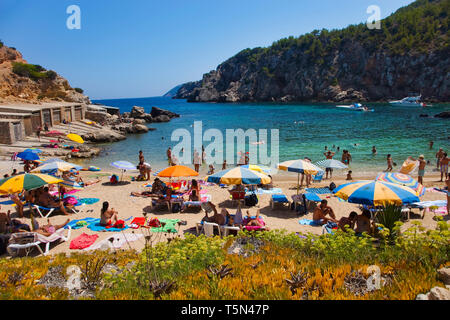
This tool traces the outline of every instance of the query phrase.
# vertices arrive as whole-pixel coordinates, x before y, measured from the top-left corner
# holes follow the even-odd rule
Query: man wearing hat
[[[418,181],[419,183],[423,185],[423,176],[424,178],[426,164],[427,164],[425,160],[424,155],[420,155],[418,160],[417,161],[419,161]],[[410,160],[416,161],[414,158]]]

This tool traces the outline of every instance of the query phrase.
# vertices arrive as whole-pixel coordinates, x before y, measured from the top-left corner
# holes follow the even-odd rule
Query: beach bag
[[[118,182],[118,176],[114,174],[114,175],[111,176],[110,181],[111,184],[117,184]]]
[[[332,190],[336,189],[336,186],[334,182],[331,182],[329,186],[330,191],[334,191]]]
[[[179,213],[181,211],[181,207],[180,203],[174,203],[172,206],[172,213]]]
[[[242,224],[243,220],[242,212],[240,207],[239,207],[236,212],[234,219],[234,223],[239,225]]]
[[[250,194],[252,195],[247,196],[244,198],[244,202],[246,206],[251,207],[256,206],[258,203],[258,199],[255,193]]]
[[[78,202],[78,200],[74,197],[68,197],[64,199],[64,204],[67,205],[72,205],[72,206],[77,204]]]

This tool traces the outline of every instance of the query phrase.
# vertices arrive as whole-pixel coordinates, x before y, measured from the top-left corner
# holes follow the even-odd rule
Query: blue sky
[[[214,69],[222,62],[243,49],[271,45],[273,41],[289,36],[298,36],[316,29],[342,28],[350,24],[365,22],[369,16],[366,12],[369,5],[379,5],[382,19],[399,8],[414,1],[408,0],[320,0],[316,1],[298,0],[158,0],[69,0],[0,0],[0,39],[8,46],[16,47],[29,63],[39,64],[48,69],[54,70],[69,80],[71,86],[83,88],[92,99],[160,96],[177,84],[200,79],[203,74]],[[69,30],[66,26],[67,15],[66,10],[69,5],[78,5],[81,10],[81,30]]]

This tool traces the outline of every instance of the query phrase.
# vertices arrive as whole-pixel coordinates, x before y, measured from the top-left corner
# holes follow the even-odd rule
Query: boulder
[[[429,300],[428,294],[419,294],[418,296],[417,294],[416,300]]]
[[[129,116],[133,118],[137,118],[139,119],[145,115],[145,111],[143,107],[135,106],[134,105],[131,111]]]
[[[168,122],[172,119],[169,116],[165,115],[160,115],[156,117],[153,117],[153,122]]]
[[[145,133],[149,131],[149,128],[146,126],[141,124],[137,124],[133,126],[133,131],[135,131],[137,133]]]
[[[143,119],[133,119],[132,123],[135,124],[133,125],[140,124],[145,125],[146,121]]]
[[[112,116],[109,114],[105,112],[91,111],[87,110],[85,114],[85,118],[99,123],[104,123],[108,122],[111,118]]]
[[[439,280],[443,282],[446,285],[450,285],[450,267],[445,267],[438,270],[437,271]]]
[[[158,118],[158,117],[163,115],[169,117],[169,119],[180,117],[180,115],[173,112],[156,107],[152,107],[151,113],[150,113],[153,118]]]
[[[431,300],[450,300],[450,290],[443,288],[439,287],[435,287],[431,289],[428,295],[430,301]]]

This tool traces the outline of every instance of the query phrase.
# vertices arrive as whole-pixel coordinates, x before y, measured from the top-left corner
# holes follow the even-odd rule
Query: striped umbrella
[[[18,175],[4,179],[0,181],[0,193],[5,194],[9,194],[22,192],[24,190],[31,190],[36,189],[48,184],[56,184],[63,181],[62,180],[50,175],[42,174],[35,174],[28,173],[24,174]]]
[[[236,185],[242,184],[249,185],[268,184],[271,182],[271,178],[266,175],[262,173],[250,170],[239,166],[240,167],[231,168],[214,174],[207,177],[207,182],[219,184]]]
[[[292,160],[281,163],[278,166],[279,169],[285,171],[301,173],[307,174],[311,174],[315,175],[319,172],[323,172],[323,170],[310,162],[302,159],[298,159],[300,160]]]
[[[313,164],[309,161],[302,159],[298,159],[300,160],[292,160],[284,162],[278,165],[279,169],[284,171],[295,172],[298,174],[297,185],[297,194],[299,193],[300,183],[300,173],[307,174],[315,175],[319,173],[319,172],[323,173],[322,169]]]
[[[407,187],[392,183],[373,180],[366,181],[357,181],[342,185],[332,191],[336,196],[351,203],[363,204],[373,206],[382,206],[389,204],[402,205],[420,201],[415,190]]]
[[[410,176],[405,174],[399,173],[393,173],[389,172],[391,173],[381,173],[377,176],[375,180],[393,183],[409,187],[413,189],[417,192],[418,196],[420,197],[424,195],[426,191],[426,187],[425,189],[422,184],[421,184]]]
[[[59,183],[61,185],[68,189],[75,190],[79,190],[83,189],[83,185],[82,187],[78,182],[71,180],[63,180],[63,181]]]
[[[335,169],[346,169],[349,167],[340,161],[332,159],[326,159],[316,163],[316,165],[321,167]]]
[[[252,165],[251,164],[247,165],[244,165],[240,167],[255,171],[262,173],[267,174],[267,175],[271,173],[271,168],[263,166],[256,165]]]
[[[63,172],[68,171],[72,169],[80,170],[83,168],[82,167],[68,162],[62,161],[54,161],[50,162],[45,162],[36,168],[31,171],[32,172],[36,172],[53,174],[57,172]]]
[[[122,180],[124,171],[129,170],[136,170],[137,168],[136,166],[131,163],[127,161],[117,161],[110,164],[110,165],[114,167],[122,170],[122,174],[120,180]]]
[[[28,160],[32,161],[35,160],[39,160],[40,158],[37,153],[31,152],[22,152],[18,154],[17,153],[17,157],[22,159],[23,160]]]

